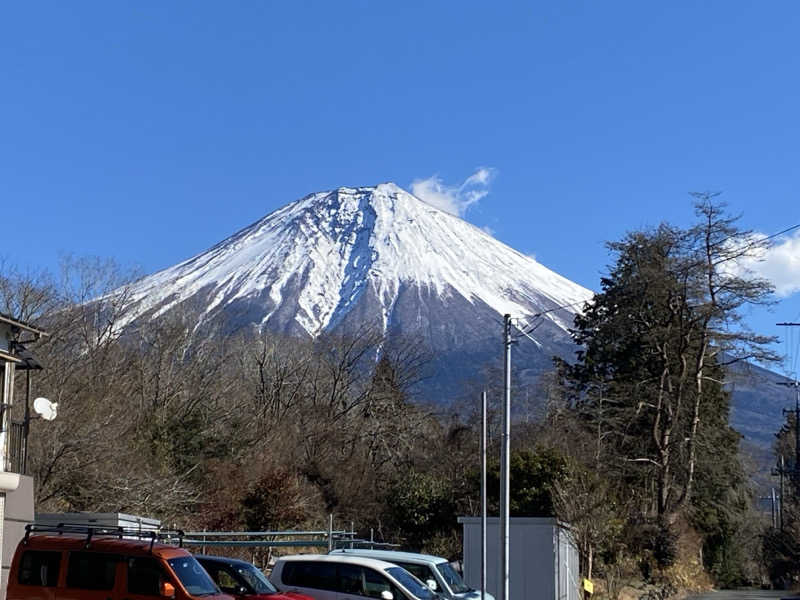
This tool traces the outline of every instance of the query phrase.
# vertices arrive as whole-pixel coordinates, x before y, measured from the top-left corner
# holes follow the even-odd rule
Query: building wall
[[[4,495],[4,514],[2,520],[2,579],[0,583],[0,600],[5,600],[8,573],[17,545],[24,537],[26,525],[34,521],[34,509],[33,478],[28,476],[20,476],[19,485],[16,490],[8,492]]]
[[[512,518],[510,523],[509,556],[509,600],[578,600],[579,575],[577,550],[567,532],[553,518]],[[462,517],[458,519],[463,526],[464,577],[467,584],[476,589],[480,589],[481,569],[481,519],[477,517]],[[499,600],[500,596],[500,574],[501,564],[499,518],[487,518],[487,576],[486,591]]]

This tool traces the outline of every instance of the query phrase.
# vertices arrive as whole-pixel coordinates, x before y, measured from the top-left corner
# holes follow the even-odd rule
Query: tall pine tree
[[[693,504],[700,472],[703,476],[702,493],[717,489],[705,480],[727,478],[723,486],[737,485],[741,478],[736,459],[738,438],[728,425],[729,399],[724,387],[727,366],[736,361],[752,358],[767,360],[775,357],[765,347],[771,340],[742,328],[740,310],[744,305],[769,303],[772,290],[768,283],[740,271],[736,260],[753,252],[758,243],[750,233],[740,230],[711,193],[696,195],[697,224],[687,230],[664,224],[654,230],[629,233],[622,241],[608,244],[616,259],[593,301],[575,321],[574,339],[582,347],[574,364],[560,363],[560,372],[571,402],[595,442],[595,470],[614,477],[631,493],[641,517],[670,520]]]

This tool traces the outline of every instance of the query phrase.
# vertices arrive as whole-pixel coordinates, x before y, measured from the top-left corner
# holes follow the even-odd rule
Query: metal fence
[[[331,549],[336,546],[336,541],[344,539],[350,536],[350,532],[344,531],[328,531],[324,530],[312,531],[300,531],[289,530],[283,531],[202,531],[186,532],[182,542],[186,546],[202,546],[202,552],[206,553],[206,547],[247,547],[251,548],[260,547],[264,548],[283,547],[313,547]]]
[[[314,530],[302,531],[294,530],[272,531],[197,531],[185,532],[182,541],[184,546],[201,546],[201,552],[205,553],[207,547],[271,548],[287,547],[292,548],[322,548],[330,551],[336,548],[347,547],[352,548],[365,546],[382,548],[399,547],[395,544],[374,541],[374,536],[371,530],[370,540],[358,538],[354,530],[334,530],[332,525],[326,530]]]

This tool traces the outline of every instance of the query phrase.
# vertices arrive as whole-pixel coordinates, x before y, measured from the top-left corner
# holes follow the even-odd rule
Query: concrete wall
[[[567,532],[553,518],[512,518],[510,526],[509,556],[509,600],[578,600],[579,572],[577,551]],[[458,519],[463,526],[464,579],[469,586],[480,589],[481,521],[479,517],[462,517]],[[499,600],[500,594],[500,561],[499,518],[487,518],[487,576],[486,591]]]
[[[25,525],[34,521],[34,509],[33,478],[28,476],[20,476],[19,485],[16,490],[5,493],[4,504],[4,513],[2,521],[2,579],[0,583],[0,600],[5,600],[8,572],[18,544],[25,535]]]

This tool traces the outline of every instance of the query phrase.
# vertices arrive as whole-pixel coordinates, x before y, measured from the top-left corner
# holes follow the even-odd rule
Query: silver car
[[[339,555],[343,554],[381,560],[395,564],[403,568],[428,585],[432,590],[448,600],[480,600],[481,592],[467,586],[459,574],[446,559],[436,556],[399,551],[358,549],[341,549],[332,551],[329,555]],[[485,592],[485,600],[495,600],[491,594]]]

